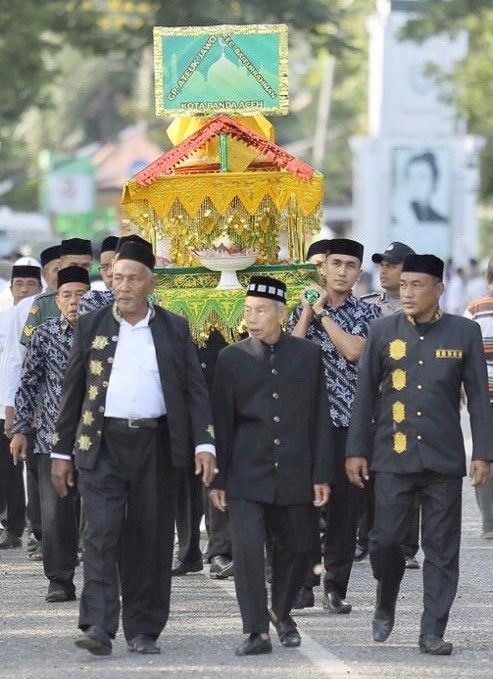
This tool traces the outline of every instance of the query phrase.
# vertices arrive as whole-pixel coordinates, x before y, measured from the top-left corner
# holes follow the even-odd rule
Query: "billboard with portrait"
[[[400,241],[410,245],[419,253],[432,253],[444,258],[450,257],[451,248],[451,199],[450,148],[437,146],[435,147],[396,147],[392,149],[392,163],[390,204],[391,240]]]

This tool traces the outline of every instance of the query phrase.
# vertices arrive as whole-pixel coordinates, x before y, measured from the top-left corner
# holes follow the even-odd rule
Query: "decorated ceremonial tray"
[[[246,289],[220,290],[215,288],[220,274],[201,267],[191,268],[177,268],[156,269],[157,282],[156,294],[159,301],[169,310],[186,316],[189,322],[192,336],[199,347],[204,345],[212,330],[218,330],[228,343],[237,341],[244,330],[242,320]],[[288,287],[288,305],[290,309],[297,305],[302,290],[316,279],[316,268],[309,264],[296,264],[280,265],[254,266],[238,273],[239,280],[245,288],[251,274],[268,275],[284,281]]]

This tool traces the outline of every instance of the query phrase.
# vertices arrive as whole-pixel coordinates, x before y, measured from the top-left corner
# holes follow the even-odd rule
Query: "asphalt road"
[[[98,658],[74,647],[72,642],[77,633],[78,603],[48,604],[44,601],[46,586],[41,564],[27,561],[25,548],[2,553],[0,557],[0,678],[30,679],[83,678],[113,679],[137,676],[221,679],[250,677],[254,679],[329,678],[337,679],[374,677],[380,679],[444,677],[480,679],[493,678],[493,541],[481,541],[479,516],[472,489],[464,482],[463,538],[460,585],[446,637],[454,643],[454,654],[446,659],[419,654],[417,647],[422,594],[421,571],[407,571],[399,600],[396,626],[387,643],[378,645],[371,640],[370,624],[374,602],[374,585],[368,561],[354,565],[348,598],[353,605],[353,612],[346,616],[333,616],[323,613],[319,589],[315,609],[299,612],[296,617],[303,640],[301,649],[286,649],[280,646],[273,631],[273,655],[250,658],[236,658],[232,651],[242,638],[241,625],[232,581],[219,582],[210,580],[207,571],[174,579],[170,622],[160,640],[163,653],[158,656],[140,656],[128,653],[122,636],[118,634],[112,657]],[[81,573],[79,568],[76,584],[80,587]]]

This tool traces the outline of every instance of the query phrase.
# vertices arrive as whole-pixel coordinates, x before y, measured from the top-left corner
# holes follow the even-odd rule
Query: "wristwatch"
[[[320,323],[324,317],[329,317],[331,316],[330,312],[326,309],[324,308],[319,312],[315,312],[315,315],[319,321]]]

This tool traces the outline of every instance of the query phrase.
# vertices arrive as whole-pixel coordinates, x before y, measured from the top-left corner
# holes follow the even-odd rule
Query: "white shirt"
[[[133,326],[122,319],[120,325],[117,344],[107,390],[105,408],[105,417],[128,418],[140,419],[145,418],[155,418],[166,414],[166,406],[158,366],[154,342],[149,324],[152,309],[149,309],[146,317]],[[196,446],[195,453],[210,453],[215,455],[215,446],[211,444],[201,444]]]
[[[7,384],[7,359],[6,344],[14,307],[0,313],[0,419],[5,419],[5,411]]]
[[[105,417],[126,418],[156,418],[166,414],[166,407],[161,384],[153,338],[149,325],[150,309],[145,318],[133,325],[121,319],[118,338],[106,395]]]
[[[22,299],[13,309],[4,350],[6,355],[7,362],[5,402],[4,405],[14,407],[15,403],[15,395],[20,383],[23,362],[26,349],[21,342],[22,333],[30,311],[31,307],[36,295]]]

